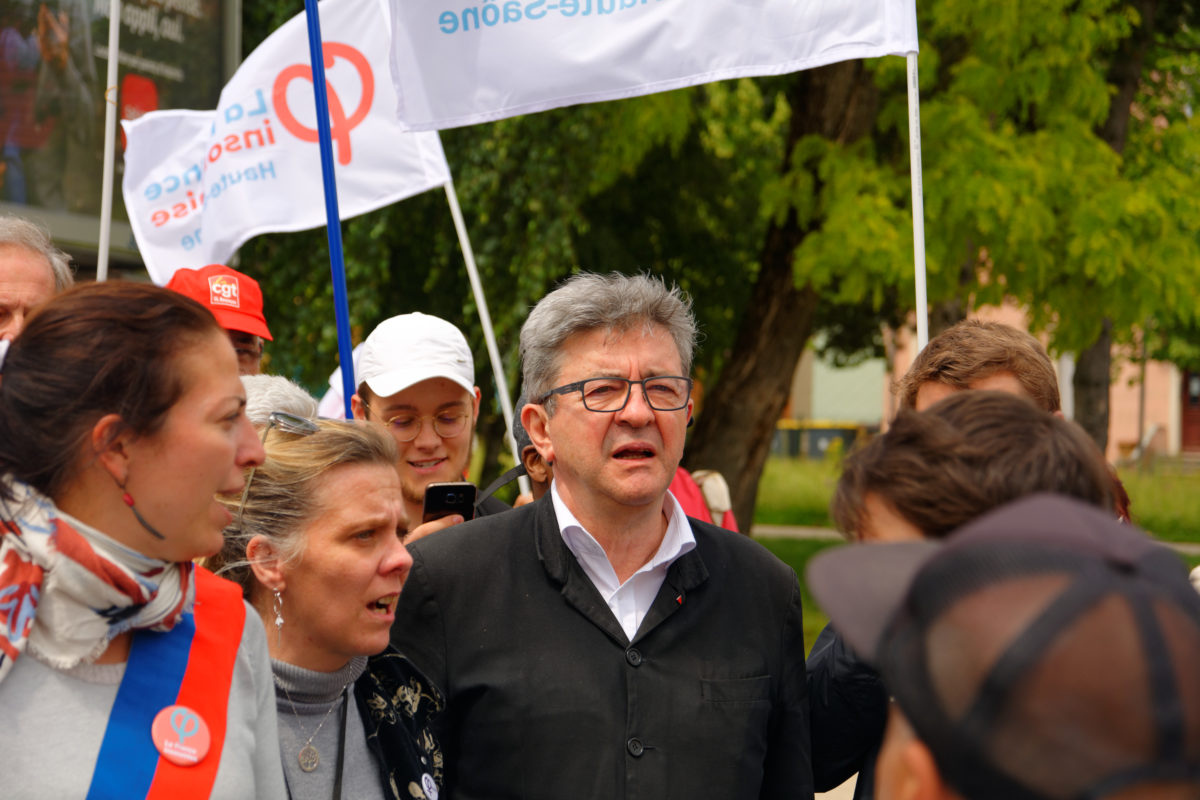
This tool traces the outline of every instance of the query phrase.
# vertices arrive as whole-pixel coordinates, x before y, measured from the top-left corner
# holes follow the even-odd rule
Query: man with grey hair
[[[245,415],[256,428],[269,425],[271,412],[283,411],[305,419],[314,420],[318,419],[318,403],[307,391],[284,376],[255,374],[257,375],[242,375],[241,379],[246,395]]]
[[[533,444],[555,471],[550,491],[541,500],[506,513],[457,526],[411,547],[414,563],[396,612],[391,639],[443,692],[447,704],[438,731],[446,756],[446,787],[454,798],[672,797],[807,798],[813,797],[799,584],[791,570],[750,539],[686,517],[667,488],[680,461],[693,405],[689,373],[697,330],[686,297],[651,276],[576,275],[537,304],[523,327],[520,340],[527,402],[520,416]]]
[[[0,340],[11,340],[19,334],[31,312],[59,292],[71,286],[74,282],[67,255],[55,247],[48,233],[39,225],[18,217],[0,215]]]

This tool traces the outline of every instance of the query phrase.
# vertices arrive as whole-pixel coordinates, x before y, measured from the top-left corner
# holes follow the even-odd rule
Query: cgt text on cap
[[[220,264],[211,264],[199,269],[179,268],[172,276],[166,287],[195,300],[209,309],[221,327],[227,330],[248,333],[273,341],[263,313],[263,298],[259,284],[247,275]]]
[[[1041,494],[1010,503],[967,524],[943,541],[851,545],[817,555],[807,567],[808,585],[834,627],[860,656],[877,668],[896,703],[936,761],[940,774],[958,793],[973,800],[1065,800],[1069,798],[1158,797],[1149,788],[1167,789],[1166,797],[1195,797],[1200,789],[1200,596],[1191,588],[1184,565],[1175,553],[1106,512],[1066,497]]]
[[[417,312],[389,318],[378,325],[363,343],[359,363],[359,382],[365,382],[375,396],[388,397],[422,381],[434,378],[447,378],[473,394],[475,387],[473,357],[464,335],[452,324],[438,317]]]

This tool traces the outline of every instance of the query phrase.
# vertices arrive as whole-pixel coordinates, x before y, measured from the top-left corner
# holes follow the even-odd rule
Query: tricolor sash
[[[172,800],[209,797],[216,778],[226,731],[229,692],[245,622],[245,608],[239,586],[198,567],[195,571],[195,603],[170,632],[135,631],[129,658],[109,719],[92,778],[87,800],[145,798]],[[163,757],[150,733],[158,713],[169,706],[184,706],[205,724],[211,740],[206,754],[194,765],[181,766]],[[182,743],[202,723],[183,713],[170,722]]]

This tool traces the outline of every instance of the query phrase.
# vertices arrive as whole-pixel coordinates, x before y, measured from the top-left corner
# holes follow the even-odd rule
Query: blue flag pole
[[[331,274],[334,292],[335,310],[345,414],[347,419],[352,418],[351,399],[355,391],[355,383],[344,258],[335,178],[325,70],[317,0],[305,0],[305,5],[316,110],[318,138],[324,187]]]

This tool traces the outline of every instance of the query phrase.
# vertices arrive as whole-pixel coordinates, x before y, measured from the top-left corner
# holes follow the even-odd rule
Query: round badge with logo
[[[433,777],[428,773],[423,773],[421,777],[422,788],[426,797],[430,800],[438,800],[439,793],[437,785]]]
[[[151,734],[155,746],[162,756],[170,762],[179,766],[192,766],[204,759],[210,749],[211,737],[207,723],[193,710],[183,705],[172,705],[161,710],[156,716],[152,725]]]

